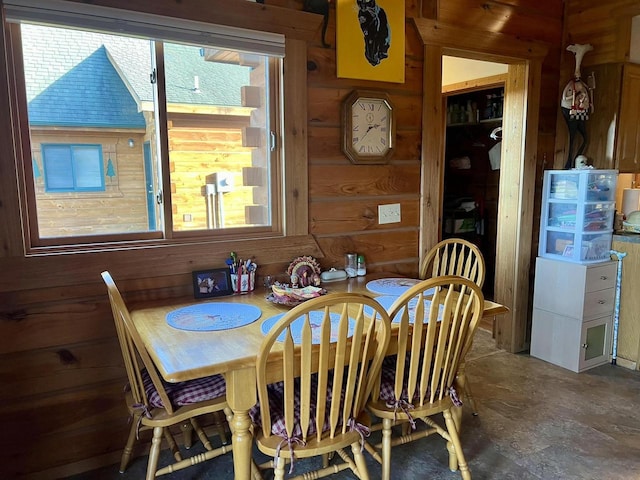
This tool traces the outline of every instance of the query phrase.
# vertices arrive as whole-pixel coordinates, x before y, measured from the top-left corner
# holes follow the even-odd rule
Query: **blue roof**
[[[153,100],[153,89],[149,79],[151,71],[151,41],[143,39],[38,25],[21,24],[25,75],[29,80],[26,85],[30,120],[32,124],[45,125],[129,128],[143,127],[142,104]],[[241,106],[241,86],[250,84],[251,67],[205,61],[201,47],[164,43],[167,103],[198,105]],[[117,95],[107,95],[108,88],[115,91]],[[198,77],[199,89],[195,89],[195,77]]]
[[[28,103],[30,125],[47,125],[122,128],[145,128],[145,120],[130,93],[108,58],[106,48],[102,46],[92,54],[61,76]]]

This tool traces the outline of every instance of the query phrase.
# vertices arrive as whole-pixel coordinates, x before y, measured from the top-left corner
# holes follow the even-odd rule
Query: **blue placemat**
[[[311,311],[310,318],[312,329],[312,344],[320,344],[320,328],[324,313],[319,311]],[[304,317],[302,316],[292,322],[291,327],[292,336],[295,343],[300,343],[302,336],[302,328],[304,321]],[[266,335],[271,329],[287,312],[273,316],[267,319],[263,322],[261,327],[262,333]],[[331,327],[331,337],[332,341],[336,340],[335,335],[339,326],[340,316],[338,313],[330,313]],[[352,335],[355,322],[349,318],[348,336]],[[283,331],[277,340],[281,342],[285,340],[285,334]]]
[[[261,309],[255,306],[246,304],[223,302],[212,302],[192,305],[174,310],[168,313],[166,317],[167,323],[172,327],[183,330],[198,331],[208,331],[223,330],[235,328],[249,324],[257,320],[261,315]]]
[[[366,285],[367,290],[373,293],[383,295],[392,295],[396,296],[400,295],[416,284],[421,282],[423,280],[408,278],[382,278],[384,279],[371,280]]]
[[[388,312],[395,301],[397,300],[398,296],[384,295],[386,296],[380,296],[375,298],[376,301],[380,303],[387,312]],[[409,303],[409,315],[410,323],[413,323],[415,318],[415,311],[417,303],[417,299],[412,299]],[[373,315],[373,310],[370,306],[365,306],[364,310],[367,315]],[[428,300],[424,300],[424,308],[428,310],[430,308],[431,302]],[[400,320],[397,316],[392,319],[392,323],[396,323]],[[443,315],[442,314],[443,307],[444,306],[440,305],[439,310],[439,316]]]

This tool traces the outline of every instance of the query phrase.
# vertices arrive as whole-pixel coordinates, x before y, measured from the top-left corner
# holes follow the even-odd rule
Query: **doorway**
[[[504,93],[507,65],[497,63],[443,56],[442,90],[446,117],[444,165],[442,238],[463,238],[477,245],[485,259],[486,273],[483,292],[486,299],[494,300],[494,292],[499,191]],[[492,328],[493,319],[484,326]]]
[[[507,64],[508,68],[505,84],[505,95],[503,131],[508,134],[502,144],[502,166],[500,176],[494,291],[496,301],[510,308],[509,313],[496,318],[494,336],[498,347],[515,353],[528,348],[527,322],[529,306],[529,279],[534,211],[533,213],[541,70],[542,60],[547,54],[547,47],[504,34],[485,32],[482,39],[472,38],[461,28],[422,18],[414,18],[414,22],[424,46],[422,159],[423,163],[421,182],[421,224],[420,245],[422,253],[439,241],[442,224],[445,135],[445,117],[442,99],[442,56],[446,55]],[[437,229],[427,228],[437,224]]]

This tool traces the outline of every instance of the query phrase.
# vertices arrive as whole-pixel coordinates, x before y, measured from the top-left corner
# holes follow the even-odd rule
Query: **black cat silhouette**
[[[388,57],[388,50],[390,46],[391,33],[387,18],[386,12],[376,4],[376,0],[357,0],[358,12],[358,19],[364,36],[365,46],[365,57],[372,66],[376,66],[384,59]]]

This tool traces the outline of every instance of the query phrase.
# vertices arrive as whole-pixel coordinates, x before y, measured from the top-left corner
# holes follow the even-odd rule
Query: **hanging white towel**
[[[488,151],[491,168],[492,170],[496,170],[500,169],[501,155],[501,142],[498,142]]]

